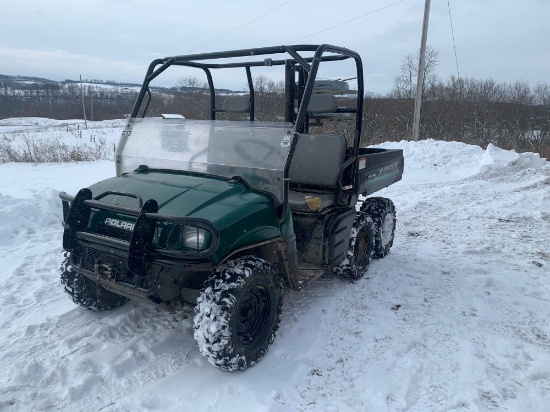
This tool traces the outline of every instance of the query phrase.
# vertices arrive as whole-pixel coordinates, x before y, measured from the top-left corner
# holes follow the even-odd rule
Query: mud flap
[[[297,241],[297,249],[300,268],[323,269],[329,269],[340,263],[344,258],[347,252],[351,230],[355,216],[355,208],[344,209],[340,209],[329,214],[306,214],[293,216],[295,230]]]
[[[327,239],[326,246],[326,255],[325,259],[327,267],[331,268],[339,264],[343,260],[347,253],[351,231],[356,213],[354,207],[346,212],[332,215],[328,221],[326,227],[326,235]]]

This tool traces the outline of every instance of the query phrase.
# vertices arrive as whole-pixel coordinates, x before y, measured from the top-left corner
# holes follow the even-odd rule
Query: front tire
[[[360,279],[365,273],[369,266],[373,249],[373,223],[370,217],[363,213],[357,213],[354,221],[350,238],[348,251],[346,256],[343,261],[336,267],[332,269],[332,273],[339,277],[354,280]]]
[[[200,351],[211,364],[225,371],[244,370],[258,362],[267,353],[269,345],[273,342],[279,325],[283,299],[281,279],[271,264],[260,258],[249,256],[230,261],[218,268],[207,281],[195,307],[194,328],[194,336]]]
[[[389,198],[376,197],[366,199],[361,206],[361,211],[371,217],[374,225],[374,243],[373,258],[380,259],[386,256],[389,252],[393,244],[396,224],[396,213],[394,204]]]
[[[66,253],[65,259],[62,263],[61,268],[61,282],[64,286],[64,291],[71,297],[72,301],[85,309],[91,310],[96,312],[106,310],[112,310],[124,304],[127,300],[126,298],[115,294],[107,290],[80,273],[74,270],[70,264],[70,254]]]

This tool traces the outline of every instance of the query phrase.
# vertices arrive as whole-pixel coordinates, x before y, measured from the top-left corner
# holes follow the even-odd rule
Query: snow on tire
[[[61,265],[61,282],[64,286],[64,290],[71,298],[73,302],[86,309],[94,311],[111,310],[120,306],[126,302],[126,298],[113,293],[100,286],[82,274],[74,270],[70,263],[70,254],[67,252],[64,260]]]
[[[332,273],[339,277],[355,280],[361,278],[365,273],[369,267],[373,246],[373,223],[370,217],[360,212],[356,214],[351,233],[348,251],[344,260],[336,267],[332,269]]]
[[[279,324],[283,300],[281,280],[273,266],[265,260],[252,256],[248,256],[230,261],[216,269],[207,281],[195,307],[194,328],[194,337],[202,354],[215,366],[225,371],[244,370],[258,362],[267,352],[269,346],[274,340]]]
[[[373,198],[367,198],[363,203],[360,210],[364,213],[371,217],[374,227],[374,241],[373,258],[378,259],[385,257],[389,252],[393,244],[396,224],[396,213],[394,204],[389,198],[375,197]]]

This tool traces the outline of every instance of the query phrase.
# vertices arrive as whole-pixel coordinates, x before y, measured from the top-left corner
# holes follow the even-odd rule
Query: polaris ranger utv
[[[259,361],[273,341],[278,328],[283,300],[283,284],[297,291],[326,272],[357,280],[366,272],[371,258],[384,258],[393,243],[396,211],[390,199],[371,197],[358,204],[359,195],[367,196],[401,179],[404,164],[402,151],[359,147],[363,104],[363,70],[360,55],[348,49],[325,44],[271,47],[170,57],[151,62],[134,108],[125,125],[116,155],[116,176],[81,189],[74,197],[61,192],[64,216],[63,249],[67,252],[60,279],[74,303],[91,310],[112,309],[133,298],[178,309],[187,304],[195,306],[194,335],[200,350],[212,364],[223,370],[243,370]],[[202,120],[185,119],[181,114],[146,118],[154,93],[159,96],[158,108],[170,97],[149,84],[171,67],[195,68],[206,74],[209,106]],[[255,92],[252,70],[278,69],[285,74],[284,90],[278,95],[283,109],[278,122],[255,122]],[[315,81],[320,67],[347,60],[356,73],[356,90],[336,89]],[[223,95],[214,86],[212,73],[234,68],[247,75],[248,95]],[[328,133],[322,126],[346,123],[352,134]],[[245,120],[222,120],[240,116]]]

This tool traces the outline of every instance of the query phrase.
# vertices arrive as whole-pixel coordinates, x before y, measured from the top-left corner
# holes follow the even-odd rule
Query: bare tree
[[[201,93],[205,91],[208,87],[208,83],[206,81],[202,80],[196,76],[186,76],[178,80],[177,80],[176,84],[179,90],[183,89],[186,91],[197,93]]]
[[[268,121],[278,120],[278,117],[282,116],[284,110],[282,105],[284,101],[282,97],[284,92],[284,81],[276,81],[265,75],[261,74],[253,77],[253,82],[255,102],[255,116],[257,120]],[[247,82],[244,86],[245,90],[249,92],[249,87]]]
[[[544,83],[538,83],[535,87],[534,91],[538,101],[538,104],[540,104],[549,108],[550,108],[550,84]]]
[[[418,69],[418,64],[420,56],[420,50],[418,50],[415,55],[411,54],[406,55],[402,60],[402,63],[400,67],[400,74],[394,78],[394,89],[392,94],[398,98],[414,98],[416,87],[415,81],[417,77]],[[426,88],[433,84],[438,79],[434,71],[439,63],[439,51],[431,45],[428,45],[426,49],[426,57],[424,78],[423,87],[423,95]]]

